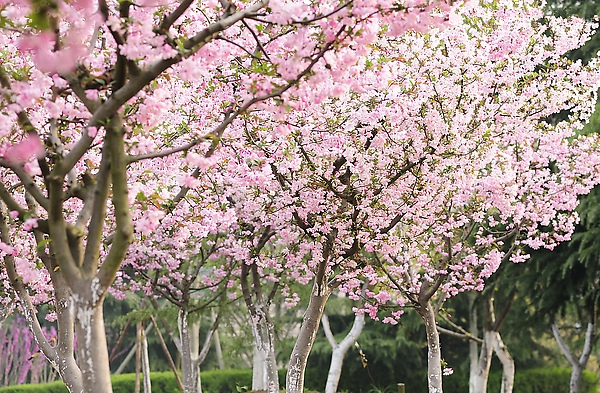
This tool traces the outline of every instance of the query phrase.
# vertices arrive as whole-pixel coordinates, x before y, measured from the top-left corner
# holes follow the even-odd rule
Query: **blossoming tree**
[[[358,296],[359,277],[368,279],[374,289],[366,294],[372,300],[362,311],[377,319],[379,308],[390,309],[383,322],[395,323],[404,306],[414,307],[426,324],[429,353],[429,392],[442,392],[441,354],[435,320],[436,309],[445,298],[466,290],[479,290],[503,260],[525,261],[519,245],[550,248],[569,237],[577,217],[572,212],[577,203],[577,195],[588,192],[598,181],[598,142],[596,136],[576,138],[574,131],[590,116],[600,76],[596,59],[586,65],[566,59],[563,54],[589,39],[593,27],[580,19],[546,18],[533,2],[491,1],[479,6],[464,7],[451,16],[452,27],[427,34],[384,35],[364,57],[353,59],[352,66],[359,70],[343,87],[322,79],[322,87],[335,86],[335,98],[324,98],[313,105],[278,118],[266,111],[246,115],[249,132],[239,134],[255,149],[254,166],[273,174],[278,185],[268,196],[261,194],[262,204],[288,220],[306,235],[305,247],[310,247],[310,259],[306,262],[315,281],[302,328],[288,367],[287,392],[302,392],[303,371],[325,302],[335,287]],[[567,119],[551,125],[546,118],[565,111]],[[284,137],[268,142],[274,129]]]
[[[413,305],[426,324],[429,349],[429,391],[441,392],[441,359],[432,300],[480,287],[505,257],[503,245],[553,246],[572,232],[577,196],[597,183],[598,153],[595,137],[573,138],[573,130],[589,116],[600,80],[596,60],[586,66],[563,59],[563,54],[589,38],[592,29],[579,19],[545,18],[533,2],[487,1],[452,12],[443,30],[421,31],[445,17],[437,7],[410,0],[398,5],[388,1],[320,2],[268,1],[246,2],[143,2],[72,1],[3,3],[0,76],[2,90],[0,198],[3,202],[1,226],[4,268],[43,354],[55,365],[70,391],[111,392],[102,313],[103,298],[115,279],[134,237],[149,236],[166,220],[182,223],[174,233],[156,231],[171,245],[192,231],[196,240],[250,222],[263,233],[277,232],[273,241],[299,251],[266,258],[276,271],[283,263],[294,277],[314,283],[309,305],[288,367],[287,392],[302,392],[306,361],[328,296],[336,287],[358,297],[361,278],[372,284],[364,311],[376,319],[380,308],[392,308],[383,321],[394,323],[404,305]],[[54,346],[44,337],[35,314],[35,303],[53,300],[59,340]],[[198,211],[192,204],[177,208],[192,188],[210,194],[213,180],[206,170],[219,168],[226,195],[208,195]],[[560,111],[569,111],[569,118],[553,126],[544,119]],[[252,255],[240,272],[248,278],[260,258]],[[262,236],[253,236],[252,247],[259,247]],[[178,176],[158,177],[168,170]],[[235,257],[236,245],[227,252]],[[517,252],[512,260],[525,259]]]
[[[315,65],[325,63],[324,56],[331,53],[329,68],[319,68],[339,79],[330,69],[342,72],[347,64],[337,60],[347,46],[362,53],[376,36],[370,34],[370,19],[392,20],[397,13],[403,29],[417,21],[410,16],[422,11],[406,12],[412,1],[399,6],[386,2],[322,2],[309,4],[291,1],[208,2],[180,1],[51,1],[5,1],[1,2],[0,67],[1,108],[0,116],[1,166],[0,183],[3,277],[8,277],[37,344],[59,373],[71,392],[111,392],[102,310],[103,299],[116,276],[135,233],[153,230],[164,215],[184,197],[199,171],[191,173],[161,213],[153,209],[131,210],[133,202],[145,183],[145,171],[152,171],[151,159],[182,153],[208,141],[199,151],[210,158],[226,128],[256,103],[263,101],[283,113],[291,96],[311,97],[303,82],[315,78]],[[59,335],[55,346],[44,336],[35,312],[36,303],[52,302]],[[423,19],[437,20],[425,11]],[[78,343],[75,357],[74,337]]]

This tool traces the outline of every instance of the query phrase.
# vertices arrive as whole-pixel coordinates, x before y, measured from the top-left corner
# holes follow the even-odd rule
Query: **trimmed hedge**
[[[514,393],[557,393],[568,392],[570,373],[569,369],[554,368],[550,369],[535,369],[516,371]],[[239,389],[243,391],[251,388],[252,370],[212,370],[201,373],[203,393],[237,393]],[[68,393],[64,384],[60,381],[36,385],[23,385],[4,387],[0,388],[0,393]],[[152,389],[154,393],[181,393],[172,373],[168,372],[151,372]],[[463,393],[468,391],[468,376],[455,374],[444,378],[444,393]],[[124,374],[112,376],[114,393],[132,393],[135,385],[135,374]],[[412,376],[411,381],[406,381],[406,393],[427,393],[426,374],[419,373]],[[598,376],[587,370],[584,374],[580,393],[597,393],[599,381]],[[501,373],[491,373],[488,383],[488,391],[495,392],[500,391]],[[307,388],[315,388],[314,383],[311,379],[312,370],[307,370],[306,376]],[[280,385],[283,389],[285,378],[285,370],[279,370]],[[360,386],[356,386],[356,390],[348,393],[355,393],[368,390],[375,391],[375,389]],[[389,386],[383,390],[391,392],[396,391],[394,386]]]
[[[236,393],[238,388],[245,387],[247,391],[251,388],[252,380],[252,370],[246,369],[242,370],[212,370],[201,373],[202,388],[204,393]],[[16,386],[0,387],[0,393],[69,393],[62,381],[56,381],[51,383],[32,385],[25,384]],[[179,393],[181,392],[174,376],[171,372],[151,372],[151,378],[152,390],[156,393]],[[135,383],[135,374],[123,374],[112,376],[113,393],[130,393],[134,391]],[[285,380],[285,370],[279,370],[280,381]]]
[[[0,393],[69,393],[62,381],[55,381],[55,382],[33,385],[27,384],[14,386],[2,387],[0,389]]]
[[[542,369],[516,370],[513,393],[568,393],[571,370],[564,368],[546,368]],[[459,374],[454,374],[443,378],[443,383],[444,393],[461,393],[468,392],[469,383],[468,378],[468,374],[463,375]],[[599,393],[599,379],[597,375],[589,371],[584,371],[580,393]],[[415,379],[419,382],[411,381],[406,383],[406,393],[427,393],[426,375],[424,374]],[[499,392],[501,387],[501,380],[502,376],[501,372],[494,372],[489,375],[487,392]]]

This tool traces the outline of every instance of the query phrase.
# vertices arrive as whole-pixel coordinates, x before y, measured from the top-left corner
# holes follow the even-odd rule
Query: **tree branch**
[[[92,201],[87,201],[83,209],[91,209],[91,215],[90,222],[88,226],[88,233],[86,247],[83,259],[83,266],[95,266],[96,261],[100,259],[101,238],[104,232],[104,227],[106,215],[106,202],[108,198],[111,178],[110,167],[111,167],[109,149],[102,149],[102,156],[99,170],[96,176],[96,181],[93,192]]]
[[[127,164],[129,164],[143,160],[148,159],[165,157],[179,152],[185,152],[197,145],[209,139],[205,137],[200,139],[196,139],[186,144],[172,149],[150,153],[143,154],[132,156],[128,156],[126,160]]]
[[[120,117],[116,116],[111,119],[111,126],[106,129],[105,148],[110,151],[110,169],[113,187],[112,188],[112,199],[116,224],[116,235],[112,245],[98,273],[98,277],[100,286],[100,291],[105,292],[112,283],[116,273],[120,267],[129,246],[133,240],[133,225],[130,213],[130,208],[128,198],[128,193],[126,163],[126,156],[124,148],[124,131]],[[97,261],[89,260],[90,264],[85,266],[86,271],[90,273],[95,272],[97,265]]]
[[[325,335],[331,346],[334,350],[339,346],[331,330],[331,329],[328,316],[326,312],[323,312],[321,319],[322,324]]]
[[[7,253],[4,257],[6,269],[11,285],[15,290],[19,297],[24,315],[28,325],[34,336],[36,343],[41,350],[54,367],[58,369],[58,359],[56,350],[47,340],[38,321],[35,308],[23,281],[16,269],[15,260],[12,254]],[[0,240],[5,244],[11,246],[11,241],[8,230],[7,217],[5,207],[1,205],[0,210]]]
[[[579,365],[579,362],[566,343],[556,323],[552,323],[552,331],[562,353],[573,366],[576,367]]]

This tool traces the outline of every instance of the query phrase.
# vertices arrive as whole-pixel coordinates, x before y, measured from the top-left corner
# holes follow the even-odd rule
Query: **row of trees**
[[[0,135],[4,142],[0,185],[3,274],[11,282],[2,299],[6,308],[16,299],[40,349],[72,392],[111,392],[110,373],[102,306],[109,289],[118,297],[129,291],[143,291],[150,299],[165,298],[178,308],[178,333],[173,337],[182,354],[184,392],[200,391],[199,368],[204,354],[196,351],[190,313],[226,298],[243,298],[249,312],[254,339],[255,388],[279,392],[271,310],[276,294],[282,294],[291,309],[299,302],[292,283],[313,284],[287,369],[286,391],[302,393],[307,360],[329,297],[337,289],[363,304],[356,312],[395,325],[406,307],[414,308],[425,324],[428,347],[428,391],[442,392],[442,362],[436,316],[445,300],[464,291],[480,290],[502,262],[527,260],[525,247],[550,249],[568,238],[575,227],[577,198],[598,183],[598,138],[575,135],[592,113],[600,78],[597,58],[584,63],[565,57],[591,37],[593,25],[580,18],[547,17],[535,2],[486,1],[455,6],[407,1],[397,5],[386,1],[306,4],[291,1],[144,3],[75,0],[3,4],[0,76],[2,91]],[[47,338],[36,315],[37,305],[51,302],[57,331],[56,344]],[[487,348],[502,345],[496,334]],[[218,327],[218,312],[211,333]]]

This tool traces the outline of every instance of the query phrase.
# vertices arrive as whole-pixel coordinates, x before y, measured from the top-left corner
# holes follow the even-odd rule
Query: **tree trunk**
[[[319,285],[315,283],[312,290],[308,306],[303,318],[299,334],[290,357],[286,379],[286,393],[303,393],[304,383],[304,374],[308,357],[318,331],[320,320],[324,311],[325,305],[332,291],[325,285]]]
[[[223,369],[225,368],[221,344],[218,329],[215,329],[213,338],[216,352],[219,369]],[[211,316],[214,321],[217,317],[215,312],[214,309],[211,309]]]
[[[441,366],[442,362],[439,335],[436,324],[434,311],[429,301],[427,301],[416,305],[416,310],[425,323],[428,349],[428,393],[442,393],[442,370]]]
[[[487,385],[493,352],[494,333],[493,331],[485,330],[483,336],[483,340],[477,365],[472,383],[473,387],[473,393],[486,393],[487,389]]]
[[[256,305],[254,309],[255,311],[255,316],[251,315],[252,327],[254,342],[253,373],[252,390],[265,390],[271,393],[279,393],[279,388],[278,373],[275,356],[274,343],[274,328],[273,324],[265,313],[267,307],[263,305]]]
[[[565,342],[563,337],[558,327],[554,322],[552,325],[552,331],[562,353],[568,359],[572,366],[572,370],[570,384],[570,393],[578,393],[580,389],[582,374],[586,366],[590,356],[595,339],[595,326],[590,317],[590,321],[587,327],[583,352],[578,360]]]
[[[150,370],[148,348],[147,337],[144,330],[142,325],[140,330],[141,336],[141,345],[142,349],[141,354],[142,355],[141,360],[142,371],[143,381],[143,393],[151,393],[151,387]]]
[[[87,301],[78,299],[77,295],[73,295],[72,299],[75,309],[75,330],[77,337],[77,350],[80,367],[83,379],[83,391],[87,393],[112,393],[112,385],[110,377],[109,359],[102,308],[103,299],[98,299],[94,302],[90,300]]]
[[[478,345],[476,341],[470,338],[469,343],[470,372],[469,383],[469,393],[476,393],[479,388],[478,382],[478,366],[479,362],[478,349]],[[477,309],[475,306],[475,302],[477,295],[472,292],[468,292],[469,310],[469,332],[472,337],[479,337],[478,324],[478,316]]]
[[[197,361],[197,356],[198,350],[193,350],[192,345],[191,330],[188,324],[188,314],[186,310],[180,308],[178,318],[178,326],[180,335],[181,349],[181,358],[182,380],[184,388],[184,393],[201,393],[201,386],[199,364]],[[195,351],[196,356],[193,355]]]
[[[494,351],[501,362],[503,368],[501,389],[501,393],[512,393],[514,384],[515,368],[514,361],[512,357],[506,348],[502,340],[499,332],[495,332],[494,345]]]
[[[124,359],[118,367],[114,373],[116,375],[121,374],[124,370],[127,365],[135,355],[137,350],[137,340]],[[145,330],[145,334],[148,334],[152,328],[153,324],[152,322],[146,326]]]
[[[324,331],[333,349],[330,367],[326,384],[325,393],[336,393],[342,370],[343,362],[345,355],[361,334],[365,324],[365,318],[364,314],[356,314],[351,329],[344,339],[338,344],[335,340],[331,331],[328,318],[326,314],[323,314],[322,319]]]

